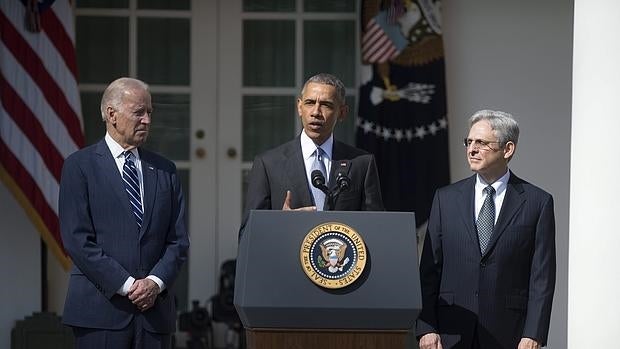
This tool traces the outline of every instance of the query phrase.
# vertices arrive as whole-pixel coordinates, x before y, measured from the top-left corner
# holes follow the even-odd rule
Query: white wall
[[[0,289],[0,348],[10,348],[10,334],[16,320],[20,320],[36,311],[41,311],[40,236],[22,209],[15,200],[5,185],[0,182],[0,236],[2,240],[0,244],[0,278],[2,282]]]
[[[56,257],[52,254],[48,253],[47,263],[48,291],[47,297],[48,305],[47,311],[62,315],[69,278],[69,274],[62,266]]]
[[[510,165],[516,174],[550,192],[555,200],[557,257],[558,271],[548,347],[554,349],[566,349],[568,234],[572,54],[573,0],[466,0],[443,0],[443,23],[446,60],[448,110],[452,180],[455,181],[470,175],[461,141],[468,131],[467,119],[476,110],[489,108],[502,110],[512,113],[520,123],[521,133],[516,155]]]

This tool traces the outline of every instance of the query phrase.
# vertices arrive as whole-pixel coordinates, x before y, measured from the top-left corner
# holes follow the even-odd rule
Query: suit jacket
[[[65,324],[74,326],[104,329],[120,329],[128,325],[134,316],[143,316],[146,330],[163,333],[174,333],[176,316],[174,297],[171,289],[179,270],[186,259],[189,245],[185,220],[185,205],[180,183],[174,164],[158,155],[143,149],[139,149],[143,176],[144,198],[144,214],[142,228],[138,228],[117,166],[105,141],[101,141],[73,154],[64,162],[60,185],[59,208],[60,227],[63,243],[74,264],[71,271],[63,318]],[[142,314],[128,299],[116,293],[130,276],[139,279],[153,274],[165,282],[166,288],[158,296],[153,307]]]
[[[417,323],[416,333],[418,337],[430,332],[440,333],[444,348],[471,348],[471,341],[476,335],[482,348],[505,348],[516,349],[521,337],[530,337],[546,345],[554,290],[556,265],[555,252],[555,224],[552,196],[511,173],[503,203],[486,252],[481,255],[474,219],[474,197],[475,175],[469,178],[440,189],[435,193],[423,249],[420,268],[423,303],[423,308]]]
[[[282,210],[287,190],[292,191],[292,208],[296,208],[315,205],[310,185],[308,183],[299,136],[294,139],[262,154],[255,158],[249,177],[249,183],[247,191],[245,212],[240,231],[241,235],[251,209],[265,209]],[[341,142],[334,140],[332,151],[332,163],[328,183],[329,188],[333,190],[336,186],[336,174],[339,161],[350,160],[348,175],[351,180],[351,185],[349,189],[339,195],[335,203],[334,210],[345,211],[384,211],[382,200],[378,174],[373,155]]]

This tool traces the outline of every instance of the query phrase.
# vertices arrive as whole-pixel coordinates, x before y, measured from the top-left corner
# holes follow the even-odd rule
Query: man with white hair
[[[552,196],[541,189],[517,177],[507,166],[515,152],[519,134],[518,124],[510,114],[498,111],[482,110],[471,116],[469,134],[464,140],[468,162],[475,175],[437,190],[432,206],[420,264],[423,306],[415,328],[421,349],[446,349],[450,348],[469,349],[536,349],[546,345],[555,283],[556,266],[554,205]]]
[[[120,78],[111,83],[104,92],[101,103],[101,114],[106,126],[106,135],[102,140],[69,156],[64,164],[60,183],[59,212],[62,241],[73,262],[62,322],[72,327],[76,338],[76,347],[92,349],[171,348],[171,335],[176,329],[175,299],[171,287],[187,257],[189,242],[186,229],[184,200],[175,165],[170,161],[141,147],[148,137],[152,113],[151,96],[145,83],[132,78]]]

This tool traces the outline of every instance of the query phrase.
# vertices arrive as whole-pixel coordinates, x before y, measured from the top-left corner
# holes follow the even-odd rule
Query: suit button
[[[487,264],[485,262],[481,262],[480,265],[482,268],[486,267]]]
[[[479,294],[477,290],[475,293],[475,297],[478,297]]]

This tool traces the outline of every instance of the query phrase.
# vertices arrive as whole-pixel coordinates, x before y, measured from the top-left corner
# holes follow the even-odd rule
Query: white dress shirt
[[[314,152],[317,150],[317,146],[306,134],[304,130],[302,130],[300,138],[302,151],[302,155],[304,160],[308,184],[312,187],[311,178],[312,165],[315,160]],[[323,161],[327,173],[325,174],[326,186],[329,180],[329,174],[331,169],[333,142],[334,144],[333,134],[319,147],[324,151]]]
[[[507,185],[510,175],[510,171],[507,171],[503,176],[493,183],[491,184],[495,191],[495,196],[494,200],[495,206],[495,222],[496,224],[502,206],[506,191]],[[483,192],[485,187],[486,188],[489,184],[485,182],[483,178],[479,175],[476,176],[475,193],[475,201],[474,222],[477,221],[479,213],[481,209],[487,194]]]

